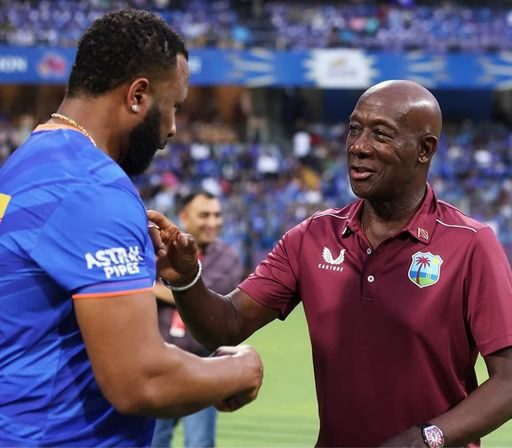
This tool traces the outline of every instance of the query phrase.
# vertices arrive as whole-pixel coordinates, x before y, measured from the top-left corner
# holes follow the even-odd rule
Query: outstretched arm
[[[176,303],[181,315],[193,334],[202,344],[211,349],[221,345],[235,345],[243,341],[256,331],[277,317],[277,312],[261,305],[238,288],[226,296],[219,295],[207,289],[201,281],[187,292],[175,292]]]

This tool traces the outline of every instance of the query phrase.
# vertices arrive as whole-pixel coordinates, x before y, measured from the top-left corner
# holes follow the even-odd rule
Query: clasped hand
[[[173,284],[178,285],[188,283],[193,278],[197,271],[197,256],[198,248],[197,244],[192,236],[183,232],[170,220],[162,214],[152,210],[148,210],[147,215],[150,222],[149,227],[149,231],[154,247],[157,260],[157,268],[158,276],[163,278]]]
[[[148,211],[147,215],[150,222],[149,230],[156,254],[158,275],[174,285],[188,284],[197,272],[197,255],[198,249],[197,244],[191,235],[181,232],[173,222],[157,211]],[[257,352],[249,346],[244,345],[235,347],[221,346],[210,356],[217,357],[227,356],[236,358],[242,384],[244,385],[239,392],[216,403],[216,408],[221,411],[228,412],[234,411],[256,399],[263,380],[263,364]]]

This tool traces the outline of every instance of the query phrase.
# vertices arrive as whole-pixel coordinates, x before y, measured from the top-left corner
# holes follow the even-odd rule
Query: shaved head
[[[434,95],[424,87],[417,83],[412,81],[402,80],[389,80],[377,84],[366,90],[360,98],[359,102],[367,100],[371,98],[373,100],[378,99],[387,105],[387,107],[391,114],[395,112],[403,116],[408,126],[423,134],[430,134],[439,138],[442,126],[442,115],[440,107]]]
[[[357,196],[374,201],[396,201],[398,197],[402,203],[415,202],[424,192],[431,160],[436,151],[442,125],[442,116],[439,104],[431,92],[415,82],[400,80],[393,80],[374,85],[361,95],[350,118],[349,130],[346,144],[352,190]]]

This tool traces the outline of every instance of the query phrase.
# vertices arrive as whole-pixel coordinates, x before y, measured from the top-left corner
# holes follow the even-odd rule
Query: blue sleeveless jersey
[[[147,231],[147,220],[144,207],[131,181],[118,165],[81,133],[68,127],[47,125],[38,127],[24,144],[12,154],[0,171],[0,446],[117,446],[146,446],[150,444],[154,423],[153,419],[121,415],[104,398],[94,378],[73,310],[73,298],[79,300],[84,297],[109,296],[104,300],[115,300],[116,295],[152,288],[155,276],[155,264],[153,247]]]

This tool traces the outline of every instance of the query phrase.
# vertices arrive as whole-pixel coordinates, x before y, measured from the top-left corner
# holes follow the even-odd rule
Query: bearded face
[[[130,176],[141,174],[148,168],[157,150],[165,147],[167,141],[161,142],[161,113],[155,103],[149,110],[143,121],[133,128],[129,136],[129,145],[125,156],[120,163],[121,168]]]

